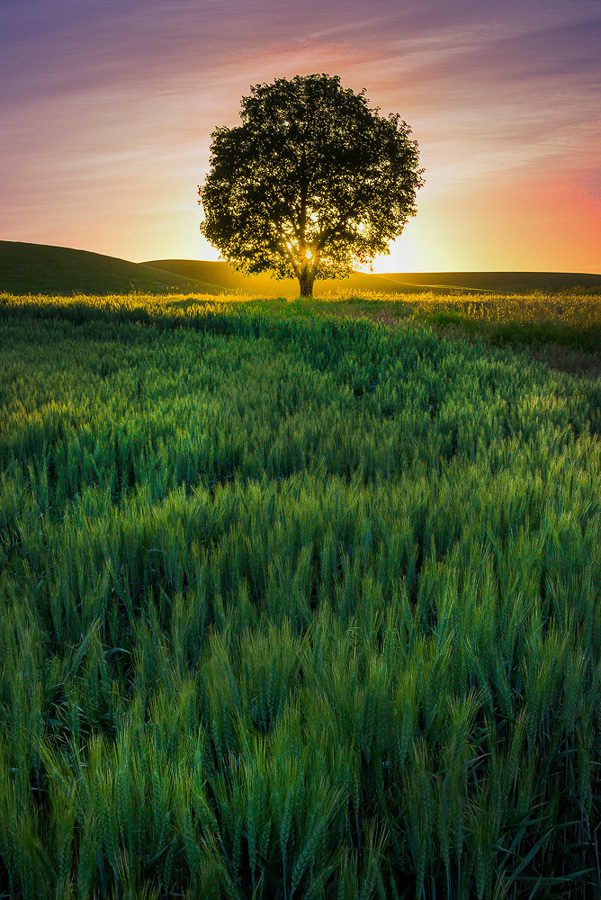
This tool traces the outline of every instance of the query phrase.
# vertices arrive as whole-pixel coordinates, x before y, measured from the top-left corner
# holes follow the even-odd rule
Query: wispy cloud
[[[161,239],[171,254],[203,247],[173,227],[179,210],[188,208],[188,224],[195,216],[195,188],[207,163],[210,131],[217,124],[235,122],[241,96],[252,83],[298,72],[337,71],[350,86],[367,89],[369,98],[385,111],[398,110],[411,123],[428,170],[427,210],[440,198],[441,210],[455,197],[464,235],[477,230],[477,196],[485,194],[489,217],[496,189],[501,209],[510,184],[557,182],[558,174],[573,180],[575,208],[584,189],[590,226],[590,203],[599,201],[597,165],[601,140],[601,13],[598,0],[508,0],[502,4],[477,0],[425,0],[420,4],[401,4],[396,0],[374,0],[367,12],[363,2],[270,0],[260,5],[234,0],[50,0],[4,0],[0,6],[0,116],[3,126],[0,159],[3,201],[0,213],[1,236],[37,239],[95,242],[93,248],[140,258],[158,252]],[[569,252],[581,267],[601,266],[592,242],[577,237],[571,247],[564,239],[560,267],[570,266]],[[111,223],[111,213],[119,204],[127,209],[122,233]],[[154,218],[157,209],[166,211],[164,231]]]

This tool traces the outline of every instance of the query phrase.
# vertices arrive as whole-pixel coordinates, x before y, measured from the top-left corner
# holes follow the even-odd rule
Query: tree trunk
[[[313,286],[315,278],[314,272],[308,267],[304,267],[299,275],[300,295],[303,298],[312,298],[313,294]]]

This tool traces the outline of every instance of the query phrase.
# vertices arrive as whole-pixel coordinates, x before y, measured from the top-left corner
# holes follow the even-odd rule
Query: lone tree
[[[250,95],[242,99],[241,124],[236,128],[219,127],[212,134],[210,171],[198,194],[205,214],[200,231],[238,269],[252,274],[271,269],[277,277],[298,277],[301,296],[312,297],[314,279],[348,275],[354,262],[369,263],[377,253],[388,253],[388,242],[400,234],[409,217],[415,214],[415,193],[422,184],[417,142],[409,138],[410,128],[396,113],[385,117],[370,107],[363,91],[358,94],[342,87],[339,76],[316,74],[252,86]]]

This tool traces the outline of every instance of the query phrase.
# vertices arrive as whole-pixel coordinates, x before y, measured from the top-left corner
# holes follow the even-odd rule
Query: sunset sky
[[[255,0],[0,0],[0,238],[77,247],[139,261],[160,257],[219,258],[198,232],[197,188],[207,170],[210,133],[217,124],[236,125],[240,98],[255,83],[314,71],[341,75],[344,84],[358,90],[365,87],[370,101],[384,112],[401,112],[419,142],[427,183],[418,196],[418,214],[393,247],[391,256],[376,262],[378,271],[497,270],[601,271],[601,0],[373,0],[367,4],[348,0]]]

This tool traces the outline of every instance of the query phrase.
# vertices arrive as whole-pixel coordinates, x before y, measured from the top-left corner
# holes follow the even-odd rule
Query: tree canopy
[[[400,234],[409,217],[416,213],[416,192],[422,183],[417,141],[410,139],[411,130],[398,114],[381,115],[379,110],[370,107],[364,91],[357,93],[342,86],[339,76],[316,74],[251,86],[251,94],[242,98],[241,124],[236,127],[218,127],[212,134],[210,170],[199,193],[204,215],[201,232],[237,268],[250,274],[270,270],[278,277],[297,277],[302,296],[311,296],[315,278],[341,277],[349,273],[353,264],[370,262],[375,255],[388,252],[389,242]]]

